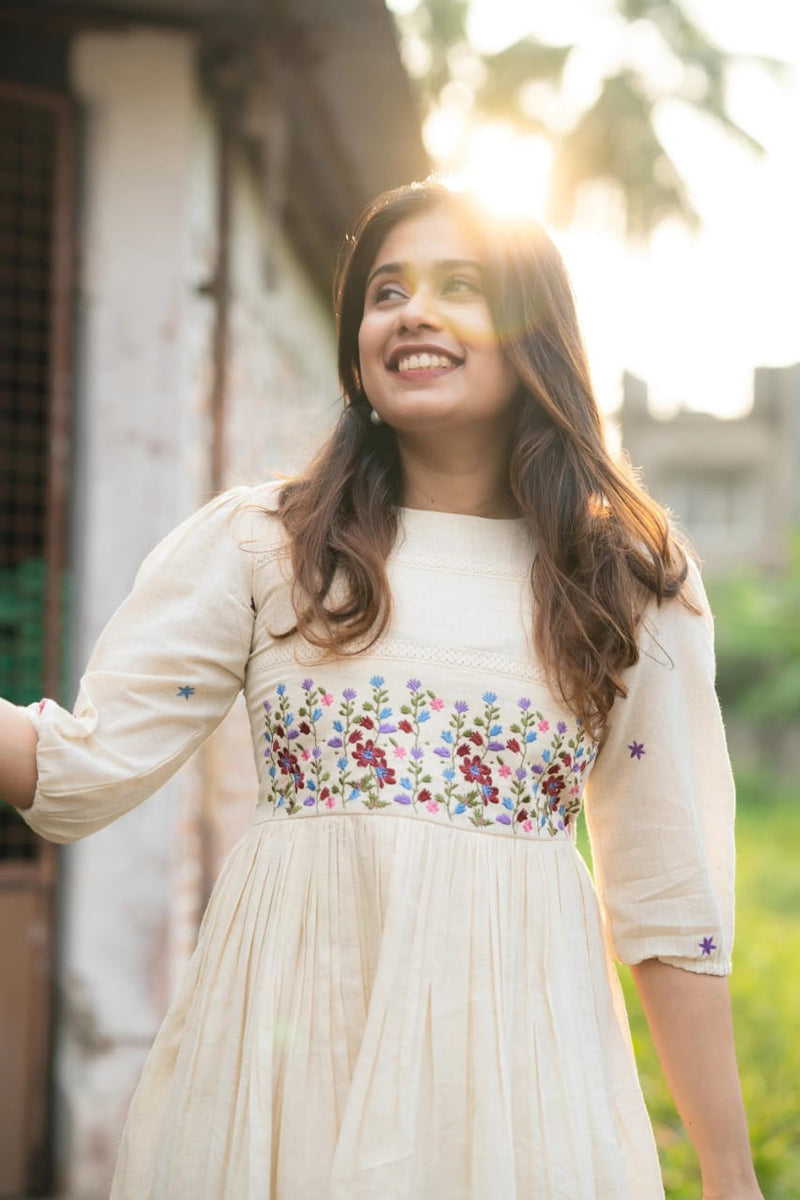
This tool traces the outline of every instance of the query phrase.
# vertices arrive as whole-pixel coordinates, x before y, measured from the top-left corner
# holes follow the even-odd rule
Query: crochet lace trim
[[[547,684],[546,674],[538,663],[496,653],[465,648],[424,645],[391,638],[382,638],[363,653],[363,658],[432,663],[439,665],[465,668],[489,674],[497,674]],[[252,662],[251,670],[259,675],[273,667],[293,662],[303,666],[316,664],[325,660],[327,655],[304,639],[295,640],[260,651]],[[352,655],[352,661],[359,662],[362,655]],[[302,658],[297,652],[302,650]]]

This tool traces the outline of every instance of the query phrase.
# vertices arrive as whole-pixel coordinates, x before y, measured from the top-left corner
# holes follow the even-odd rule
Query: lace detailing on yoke
[[[426,645],[383,637],[363,653],[364,657],[388,660],[431,663],[468,669],[547,684],[546,674],[539,664],[495,653],[465,648]],[[295,662],[299,665],[310,665],[325,661],[325,654],[304,639],[295,639],[291,642],[267,648],[253,660],[250,669],[255,673],[262,673],[275,666]],[[351,658],[355,663],[361,657],[354,654]]]

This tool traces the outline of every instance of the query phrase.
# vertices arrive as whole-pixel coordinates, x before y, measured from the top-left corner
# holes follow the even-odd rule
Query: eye
[[[449,276],[443,285],[443,292],[448,293],[457,292],[455,293],[463,292],[476,294],[481,292],[480,285],[473,279],[462,275]]]
[[[405,293],[401,286],[395,283],[389,283],[380,285],[375,291],[373,297],[374,303],[381,303],[387,300],[404,297]]]

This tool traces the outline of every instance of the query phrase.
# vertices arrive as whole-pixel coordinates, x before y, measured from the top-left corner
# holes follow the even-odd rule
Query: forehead
[[[380,245],[369,270],[385,262],[401,262],[420,266],[445,259],[471,259],[481,262],[485,260],[485,251],[481,237],[464,216],[443,207],[439,207],[402,219],[390,230]]]

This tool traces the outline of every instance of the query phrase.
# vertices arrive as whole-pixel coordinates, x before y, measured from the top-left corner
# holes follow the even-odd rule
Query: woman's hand
[[[36,730],[27,715],[16,706],[0,698],[0,798],[20,809],[27,809],[32,805],[37,782],[36,750],[38,740]]]

